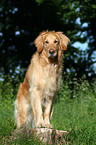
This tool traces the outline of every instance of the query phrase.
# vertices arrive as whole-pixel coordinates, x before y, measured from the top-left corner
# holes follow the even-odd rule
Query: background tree
[[[64,70],[65,72],[70,73],[72,80],[75,76],[78,80],[85,74],[88,80],[92,80],[92,78],[94,78],[96,74],[95,70],[93,69],[93,65],[96,61],[96,59],[92,58],[96,51],[95,45],[96,43],[96,25],[95,27],[96,21],[96,16],[95,18],[96,10],[96,5],[94,1],[93,0],[81,1],[75,0],[77,1],[67,0],[66,1],[60,0],[51,0],[53,1],[47,0],[26,0],[28,1],[22,0],[18,0],[14,1],[10,0],[1,0],[0,7],[0,59],[1,67],[0,65],[1,74],[0,72],[1,78],[5,78],[5,83],[7,80],[8,76],[13,77],[14,77],[14,82],[17,82],[16,77],[17,73],[20,78],[22,73],[23,75],[25,71],[28,66],[29,63],[32,55],[36,50],[35,46],[33,44],[34,39],[36,38],[41,31],[46,30],[50,30],[61,31],[70,38],[71,41],[69,46],[68,47],[67,51],[63,52],[65,53],[64,62]],[[72,45],[76,42],[80,42],[83,43],[87,41],[88,43],[88,49],[82,51]],[[83,23],[85,23],[89,24],[85,27],[84,27]],[[77,19],[78,17],[79,19],[79,23],[78,23]]]

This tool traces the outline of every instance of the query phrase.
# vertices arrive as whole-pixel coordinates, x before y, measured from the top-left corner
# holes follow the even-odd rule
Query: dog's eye
[[[48,44],[49,43],[46,39],[45,43]]]
[[[54,43],[58,43],[57,39],[56,41],[55,39]]]

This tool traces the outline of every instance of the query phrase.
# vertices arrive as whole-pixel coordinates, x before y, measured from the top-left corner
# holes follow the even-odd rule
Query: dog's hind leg
[[[23,96],[21,97],[20,98],[19,102],[17,97],[17,100],[15,102],[15,115],[17,126],[17,128],[24,127],[29,128],[31,126],[32,122],[32,109],[31,108]]]

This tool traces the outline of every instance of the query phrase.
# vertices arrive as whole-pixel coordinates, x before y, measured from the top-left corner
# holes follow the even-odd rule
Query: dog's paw
[[[50,124],[46,124],[45,127],[48,128],[52,128],[54,127]]]
[[[45,124],[44,123],[40,123],[36,125],[36,128],[44,128],[45,126]]]

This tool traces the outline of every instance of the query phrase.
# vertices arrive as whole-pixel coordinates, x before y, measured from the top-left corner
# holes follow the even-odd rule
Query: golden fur
[[[52,126],[50,123],[50,118],[52,103],[52,101],[54,97],[56,92],[59,88],[61,78],[62,68],[62,50],[66,50],[69,40],[62,32],[48,31],[41,33],[34,42],[37,48],[37,52],[34,55],[31,60],[31,62],[25,76],[24,82],[20,84],[20,85],[15,103],[15,114],[17,126],[19,128],[25,125],[28,129],[31,125],[34,128],[41,127],[45,127],[52,128]]]

